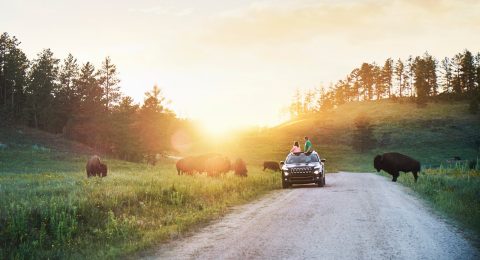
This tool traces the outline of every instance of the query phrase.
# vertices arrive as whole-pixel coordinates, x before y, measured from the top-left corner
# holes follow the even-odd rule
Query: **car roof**
[[[293,155],[298,156],[302,154],[307,154],[304,152],[294,153],[290,152],[289,155]],[[318,155],[319,154],[315,151],[311,151],[313,152],[309,152],[309,154],[314,154]]]

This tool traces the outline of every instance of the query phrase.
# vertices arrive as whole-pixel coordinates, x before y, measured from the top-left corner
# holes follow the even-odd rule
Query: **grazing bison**
[[[237,176],[247,177],[247,174],[248,170],[247,170],[245,162],[240,158],[237,158],[235,162],[232,165],[232,169]]]
[[[207,171],[206,168],[206,162],[208,159],[221,155],[212,153],[210,154],[204,154],[196,156],[188,156],[181,159],[177,161],[176,166],[178,175],[186,174],[191,175],[195,173],[203,173]]]
[[[206,172],[206,161],[211,158],[218,156],[220,156],[220,154],[210,153],[206,154],[204,154],[193,157],[193,167],[195,171],[199,173],[203,173]]]
[[[278,162],[272,161],[265,161],[263,164],[263,171],[267,170],[265,169],[270,169],[274,171],[278,171],[278,172],[280,171],[280,167]]]
[[[86,167],[87,177],[98,176],[102,177],[106,177],[107,175],[107,166],[100,161],[100,157],[96,155],[93,155],[87,162]]]
[[[382,155],[377,155],[374,159],[374,167],[379,173],[381,169],[393,176],[392,182],[396,182],[400,171],[407,173],[408,172],[412,172],[416,182],[418,178],[418,174],[420,171],[420,163],[416,160],[408,156],[398,153],[391,152],[393,153],[385,153]]]
[[[184,174],[191,175],[193,174],[195,170],[194,165],[195,161],[194,157],[193,157],[189,156],[191,157],[186,157],[181,159],[177,161],[176,166],[177,170],[177,174],[180,175]]]
[[[219,175],[227,173],[231,168],[231,163],[228,157],[219,155],[209,158],[205,163],[205,168],[208,176],[219,176]]]

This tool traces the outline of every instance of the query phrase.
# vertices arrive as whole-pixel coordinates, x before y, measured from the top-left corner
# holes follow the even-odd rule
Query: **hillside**
[[[371,160],[375,154],[391,151],[395,151],[405,153],[417,158],[421,161],[424,167],[438,166],[445,163],[449,158],[457,156],[463,159],[475,159],[479,156],[480,134],[480,116],[468,114],[468,102],[450,102],[428,103],[426,107],[419,108],[416,104],[408,102],[400,103],[387,100],[356,102],[343,105],[331,111],[323,112],[282,124],[276,127],[257,133],[244,134],[240,139],[234,140],[227,146],[256,164],[261,164],[262,160],[270,159],[275,160],[282,160],[296,139],[303,145],[303,136],[310,136],[315,148],[326,159],[331,170],[353,170],[372,171]],[[353,135],[355,130],[354,121],[358,115],[367,116],[373,125],[373,134],[376,141],[372,150],[361,153],[352,149]]]

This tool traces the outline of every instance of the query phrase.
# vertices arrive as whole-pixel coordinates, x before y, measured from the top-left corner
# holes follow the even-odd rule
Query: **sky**
[[[0,1],[0,30],[16,36],[22,43],[21,47],[32,60],[43,48],[51,48],[57,58],[63,59],[71,52],[81,63],[92,62],[98,67],[107,55],[118,68],[122,91],[135,99],[137,103],[143,102],[144,93],[157,84],[171,102],[168,106],[180,116],[199,121],[208,128],[222,130],[253,125],[264,126],[274,125],[287,118],[280,112],[289,104],[295,91],[315,88],[341,79],[363,62],[375,62],[381,65],[389,56],[395,59],[424,54],[425,50],[437,58],[450,57],[466,48],[475,53],[480,51],[480,1],[474,0],[313,0],[205,0],[199,1],[170,0],[103,1],[28,0]]]

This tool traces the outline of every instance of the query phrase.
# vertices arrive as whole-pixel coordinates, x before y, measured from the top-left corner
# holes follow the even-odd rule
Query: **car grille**
[[[296,167],[294,168],[290,168],[290,171],[291,175],[298,176],[306,175],[310,175],[313,174],[313,167]]]

